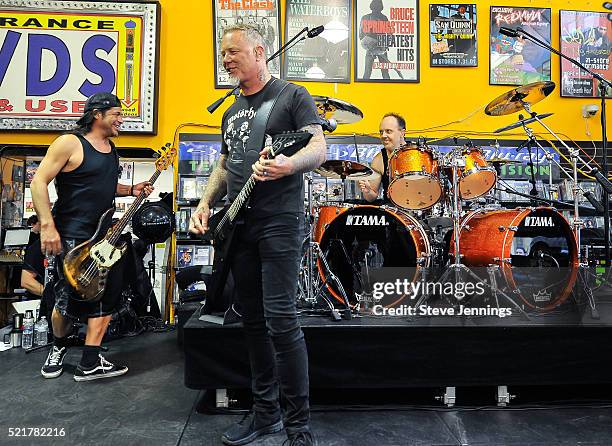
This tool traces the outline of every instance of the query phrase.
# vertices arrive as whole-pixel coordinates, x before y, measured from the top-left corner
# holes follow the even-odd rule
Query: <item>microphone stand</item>
[[[609,183],[608,178],[607,147],[606,120],[606,87],[612,87],[612,83],[597,73],[587,68],[582,64],[576,60],[565,55],[548,44],[519,27],[516,27],[516,33],[520,34],[537,45],[557,55],[575,65],[599,81],[599,90],[601,101],[601,112],[602,146],[603,159],[601,176],[596,178],[602,185],[603,195],[604,217],[604,231],[605,261],[606,267],[610,267],[610,226],[609,199],[610,185],[601,180],[601,177]],[[534,115],[535,119],[554,135],[555,134]],[[593,169],[586,163],[578,157],[577,158],[589,168],[592,173]]]
[[[303,34],[309,31],[308,27],[304,27],[300,32],[287,42],[283,45],[273,54],[265,61],[268,63],[301,41],[309,37],[304,35],[299,41],[295,41]],[[236,94],[240,87],[238,84],[237,86],[227,92],[224,96],[217,100],[207,107],[209,113],[214,113],[219,106],[230,96]]]

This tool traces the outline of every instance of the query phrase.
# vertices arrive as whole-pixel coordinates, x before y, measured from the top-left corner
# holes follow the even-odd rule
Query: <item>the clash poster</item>
[[[492,6],[490,20],[490,84],[497,85],[523,85],[534,82],[550,80],[551,71],[550,64],[551,56],[549,51],[542,48],[522,37],[509,37],[500,33],[500,27],[513,29],[519,27],[550,45],[551,39],[551,10],[547,8],[540,8],[506,7]]]
[[[580,62],[587,68],[592,70],[608,80],[612,78],[612,71],[610,67],[610,59],[612,35],[612,23],[608,19],[606,13],[582,11],[574,11],[560,10],[560,49],[563,54]],[[599,95],[599,82],[589,74],[580,69],[569,61],[562,59],[561,64],[561,95],[565,97],[594,97]],[[607,95],[611,97],[612,93],[608,88]]]
[[[430,9],[430,66],[435,67],[474,67],[478,66],[477,55],[477,42],[476,25],[477,17],[475,4],[461,4],[457,5],[441,4],[431,4]]]
[[[321,82],[325,81],[346,83],[350,82],[351,18],[351,5],[350,0],[287,0],[287,6],[285,33],[285,41],[288,41],[306,27],[311,31],[319,26],[324,26],[324,31],[316,37],[305,39],[285,53],[283,71],[285,79],[307,81],[315,80]]]
[[[223,67],[221,55],[221,40],[224,30],[230,26],[244,24],[253,26],[259,29],[264,39],[267,58],[277,51],[280,45],[280,14],[278,0],[249,1],[245,0],[214,0],[214,37],[215,51],[214,55],[215,67],[215,88],[236,86]],[[269,72],[276,77],[280,77],[280,58],[276,58],[268,64]]]
[[[418,39],[419,31],[418,19],[419,15],[418,4],[417,0],[356,0],[355,30],[355,80],[363,82],[419,82],[419,43]]]

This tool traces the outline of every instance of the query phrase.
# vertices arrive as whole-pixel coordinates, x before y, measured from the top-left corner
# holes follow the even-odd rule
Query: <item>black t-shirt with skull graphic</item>
[[[228,155],[226,165],[228,173],[227,180],[227,195],[230,203],[234,200],[244,185],[243,164],[253,120],[263,101],[264,92],[271,82],[284,82],[273,77],[260,92],[247,96],[241,95],[225,113],[222,122],[222,144],[221,153]],[[305,126],[320,123],[316,107],[312,98],[304,87],[289,83],[278,99],[269,117],[265,134],[270,135],[290,131],[297,131]],[[296,213],[303,212],[303,203],[304,195],[302,174],[295,174],[277,180],[257,183],[251,197],[250,205],[254,214],[267,215],[287,212]]]

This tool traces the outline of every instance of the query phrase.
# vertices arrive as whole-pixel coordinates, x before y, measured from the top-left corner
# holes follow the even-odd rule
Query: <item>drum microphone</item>
[[[597,213],[604,214],[604,208],[602,204],[596,199],[591,191],[585,191],[583,195],[589,202],[593,207]]]
[[[337,126],[338,125],[336,120],[332,118],[328,119],[319,116],[319,120],[322,127],[324,131],[326,131],[330,133],[336,130]]]
[[[320,25],[312,29],[307,32],[307,37],[309,38],[313,38],[317,36],[322,33],[325,29],[324,25]]]
[[[519,37],[519,33],[523,30],[519,27],[515,28],[517,29],[512,29],[504,27],[500,27],[499,32],[504,35],[510,37]]]

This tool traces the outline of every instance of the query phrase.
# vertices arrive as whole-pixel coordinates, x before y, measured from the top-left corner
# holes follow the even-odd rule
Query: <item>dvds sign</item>
[[[158,12],[158,3],[139,3],[109,2],[93,3],[52,1],[20,2],[20,6],[8,6],[16,3],[9,0],[0,0],[0,129],[21,130],[63,130],[71,128],[82,113],[86,98],[97,92],[114,92],[121,100],[125,119],[123,130],[129,132],[154,133],[156,125],[155,100],[157,77],[156,68]],[[25,3],[33,3],[29,9]]]

